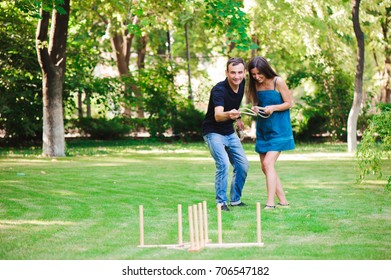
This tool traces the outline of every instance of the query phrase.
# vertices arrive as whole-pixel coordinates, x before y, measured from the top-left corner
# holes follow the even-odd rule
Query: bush
[[[131,126],[128,120],[124,118],[116,117],[112,119],[100,118],[83,118],[78,120],[74,120],[70,122],[72,124],[68,128],[79,130],[81,134],[86,135],[92,139],[101,140],[110,140],[122,138],[128,134],[131,130]]]
[[[174,134],[178,136],[183,140],[187,141],[192,140],[198,140],[202,138],[202,131],[201,126],[204,118],[204,114],[198,110],[190,103],[184,106],[178,105],[177,111],[173,120],[173,130]]]
[[[303,120],[299,122],[293,122],[293,128],[295,132],[295,139],[302,141],[310,141],[319,138],[321,138],[323,134],[327,133],[328,123],[329,119],[320,112],[310,109],[302,109]],[[300,111],[301,104],[296,105]]]
[[[318,134],[329,134],[333,140],[345,140],[347,136],[347,122],[349,113],[353,99],[353,79],[350,73],[331,62],[328,66],[314,62],[309,69],[299,69],[286,80],[289,86],[293,88],[298,86],[302,81],[312,85],[315,89],[310,92],[306,92],[300,98],[300,102],[296,104],[294,109],[299,113],[300,118],[293,120],[293,124],[297,137],[303,140],[307,140]],[[319,61],[315,57],[313,61]]]
[[[142,108],[145,112],[147,117],[144,122],[145,126],[152,138],[163,138],[165,132],[171,128],[176,106],[176,99],[179,94],[177,93],[173,81],[174,73],[167,71],[167,66],[163,62],[155,65],[155,69],[143,69],[139,71],[138,75],[133,78],[135,78],[134,82],[143,94],[141,105]]]
[[[371,174],[376,175],[380,178],[383,176],[381,162],[384,157],[391,158],[391,134],[390,130],[391,124],[391,104],[380,104],[379,106],[380,114],[374,115],[363,135],[361,144],[357,151],[357,156],[359,160],[359,167],[360,171],[359,178],[360,181],[364,180],[367,175]],[[388,182],[386,185],[386,190],[391,191],[391,175],[389,175]]]
[[[27,144],[36,143],[42,140],[42,82],[41,71],[37,59],[35,48],[33,47],[35,43],[34,33],[35,29],[35,23],[29,19],[14,6],[14,3],[10,2],[2,6],[0,10],[0,129],[5,132],[4,139],[1,139],[4,144]]]

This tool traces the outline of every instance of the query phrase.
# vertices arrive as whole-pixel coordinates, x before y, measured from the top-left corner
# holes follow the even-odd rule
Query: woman
[[[266,181],[268,196],[264,209],[268,210],[276,207],[274,199],[276,195],[279,201],[277,206],[284,207],[289,206],[279,177],[275,169],[275,163],[280,155],[281,151],[294,149],[295,147],[290,118],[290,109],[293,104],[292,96],[284,80],[276,74],[264,57],[255,57],[248,63],[247,68],[250,76],[247,96],[252,103],[252,110],[258,114],[256,130],[256,140],[255,151],[259,153],[262,170],[266,177]]]

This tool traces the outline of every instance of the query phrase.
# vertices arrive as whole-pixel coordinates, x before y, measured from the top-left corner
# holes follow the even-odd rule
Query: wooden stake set
[[[142,204],[139,207],[140,243],[139,247],[163,247],[177,249],[187,249],[190,251],[198,251],[206,247],[211,248],[255,247],[261,247],[265,244],[261,240],[261,211],[260,202],[256,203],[257,231],[257,241],[253,243],[223,243],[222,236],[223,232],[222,225],[221,205],[217,205],[218,239],[218,243],[211,243],[208,231],[208,218],[206,200],[205,202],[188,206],[189,235],[190,243],[183,243],[182,209],[182,204],[178,205],[178,244],[168,244],[146,245],[144,238],[144,209]]]

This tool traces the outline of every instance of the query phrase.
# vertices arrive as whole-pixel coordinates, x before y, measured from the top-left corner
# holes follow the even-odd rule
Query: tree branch
[[[39,64],[44,71],[48,71],[49,70],[45,67],[49,65],[50,65],[50,59],[48,49],[48,35],[49,23],[50,13],[45,11],[41,8],[40,12],[40,16],[41,18],[38,23],[37,27],[36,38],[36,47]]]

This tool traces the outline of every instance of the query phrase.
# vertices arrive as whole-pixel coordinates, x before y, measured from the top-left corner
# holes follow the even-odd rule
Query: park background
[[[0,189],[0,259],[390,259],[390,191],[391,108],[389,32],[391,1],[234,1],[98,1],[35,1],[0,1]],[[206,249],[196,254],[177,250],[138,248],[138,205],[143,204],[150,222],[146,228],[146,239],[152,243],[173,243],[176,237],[176,204],[190,205],[208,200],[212,239],[216,238],[213,179],[214,165],[202,140],[200,128],[211,87],[224,76],[227,57],[240,56],[247,60],[256,55],[264,55],[287,82],[295,101],[291,114],[297,149],[282,155],[277,167],[292,207],[263,214],[264,248],[242,248],[234,256],[227,250]],[[265,185],[253,147],[254,119],[245,115],[246,137],[243,143],[251,165],[244,198],[251,207],[224,217],[225,239],[229,242],[250,242],[255,239],[255,203],[265,201]]]

